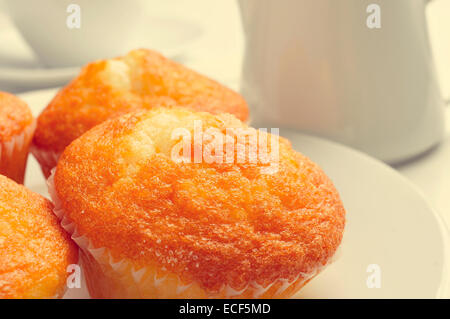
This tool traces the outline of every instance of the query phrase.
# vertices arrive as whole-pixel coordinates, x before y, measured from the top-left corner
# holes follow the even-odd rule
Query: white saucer
[[[448,261],[449,246],[448,231],[439,217],[433,210],[418,190],[405,178],[388,166],[361,153],[335,143],[289,131],[281,130],[281,134],[290,139],[294,148],[319,163],[334,182],[341,195],[347,210],[347,223],[343,242],[334,262],[297,294],[298,298],[421,298],[450,297],[448,287],[448,274],[450,265]],[[34,158],[30,158],[26,181],[26,185],[35,191],[47,196],[45,181]],[[28,93],[20,96],[32,107],[34,114],[38,115],[55,93],[55,89]],[[381,272],[381,288],[368,288],[367,279],[371,274],[366,271],[370,264],[379,265]],[[80,298],[89,296],[84,289],[70,289],[65,297]]]
[[[61,86],[67,83],[79,73],[80,67],[54,68],[46,68],[41,65],[31,50],[11,23],[4,15],[0,14],[0,62],[0,90],[15,92]],[[132,42],[129,47],[123,47],[123,53],[125,54],[129,51],[136,48],[144,48],[155,49],[170,58],[178,60],[191,44],[192,44],[201,36],[203,31],[201,26],[194,22],[185,19],[181,19],[153,17],[149,16],[142,23],[139,27],[141,30],[145,30],[145,37],[136,37]]]

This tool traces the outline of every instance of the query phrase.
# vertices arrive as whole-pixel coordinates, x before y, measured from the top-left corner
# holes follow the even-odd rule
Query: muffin
[[[26,103],[22,101],[18,98],[6,92],[0,92],[0,174],[5,175],[19,183],[23,183],[28,156],[29,148],[35,128],[35,122],[31,112]]]
[[[78,248],[71,240],[66,232],[62,229],[52,211],[52,206],[50,202],[41,196],[30,191],[6,177],[0,175],[0,299],[45,298],[52,298],[61,297],[65,291],[68,265],[76,263],[78,259]]]
[[[215,113],[232,113],[242,120],[246,120],[248,116],[248,108],[246,103],[240,95],[216,82],[191,70],[152,51],[142,49],[132,51],[124,57],[94,62],[83,68],[79,76],[71,82],[68,86],[61,90],[39,117],[32,150],[47,177],[65,147],[92,127],[112,117],[124,114],[134,110],[143,109],[150,109],[156,106],[179,105],[190,109]]]
[[[134,112],[105,122],[87,132],[66,148],[59,161],[56,170],[49,180],[49,190],[55,204],[55,211],[80,248],[81,259],[90,293],[93,298],[281,298],[290,297],[327,265],[342,240],[345,221],[345,211],[336,189],[321,169],[306,157],[294,151],[287,140],[250,128],[230,114],[213,115],[205,112],[193,112],[187,109],[162,107],[143,112]]]

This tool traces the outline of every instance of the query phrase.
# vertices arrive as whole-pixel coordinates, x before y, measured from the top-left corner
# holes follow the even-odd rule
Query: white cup
[[[37,1],[21,0],[6,0],[7,8],[12,19],[24,38],[45,66],[52,67],[59,67],[80,66],[97,59],[111,57],[126,53],[130,48],[136,28],[142,16],[142,0],[56,0],[41,0]]]
[[[241,11],[246,38],[246,51],[243,70],[242,91],[252,110],[252,121],[256,126],[287,127],[328,138],[354,147],[390,163],[399,162],[425,151],[440,141],[444,131],[443,103],[437,82],[429,44],[425,14],[426,0],[240,0]],[[381,20],[372,20],[373,8],[372,4],[378,5]],[[367,24],[368,17],[371,23]]]

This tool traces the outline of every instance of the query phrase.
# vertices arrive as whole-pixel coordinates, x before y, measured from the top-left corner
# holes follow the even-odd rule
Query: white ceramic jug
[[[252,110],[252,125],[259,127],[287,127],[325,137],[349,145],[390,163],[399,162],[423,152],[439,142],[444,131],[443,103],[438,85],[429,43],[425,13],[426,0],[239,0],[246,39],[246,47],[242,83],[242,91]]]

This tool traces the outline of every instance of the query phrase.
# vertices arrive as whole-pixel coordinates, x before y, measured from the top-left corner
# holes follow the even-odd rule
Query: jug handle
[[[444,105],[448,107],[450,107],[450,97],[444,100]],[[426,4],[428,4],[434,1],[435,0],[425,0]]]

